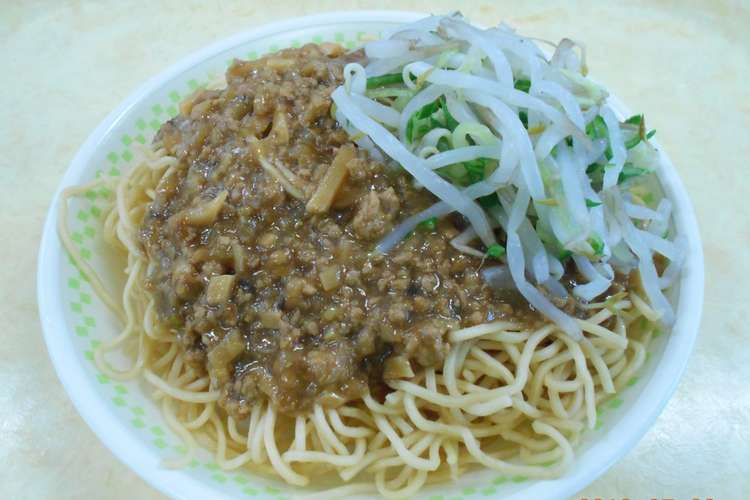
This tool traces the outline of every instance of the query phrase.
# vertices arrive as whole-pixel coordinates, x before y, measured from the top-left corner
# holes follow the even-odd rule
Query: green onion
[[[447,172],[448,176],[457,181],[463,179],[467,174],[466,167],[461,163],[457,163],[459,164],[454,164],[444,167],[444,170]]]
[[[412,118],[411,116],[407,122],[407,124],[405,130],[406,138],[409,143],[413,143],[413,135],[414,125],[415,119],[413,114]]]
[[[638,145],[641,141],[641,137],[637,135],[625,142],[625,145],[626,149],[631,149]]]
[[[448,150],[451,149],[450,142],[447,138],[448,137],[441,137],[438,141],[436,146],[439,151],[443,152]]]
[[[657,132],[653,129],[646,133],[644,132],[645,124],[644,115],[640,114],[641,115],[634,115],[627,119],[624,123],[635,125],[639,126],[639,134],[627,141],[626,141],[625,145],[627,149],[631,149],[639,144],[641,140],[650,139]]]
[[[559,252],[558,256],[558,260],[563,261],[569,258],[573,255],[572,251],[565,249],[564,249]]]
[[[602,205],[602,203],[601,202],[597,202],[593,200],[586,198],[585,202],[587,207],[590,208],[596,207]]]
[[[604,166],[602,164],[598,163],[592,163],[587,167],[586,172],[588,175],[593,174],[601,170],[603,170]]]
[[[519,79],[514,81],[514,88],[523,92],[528,93],[531,85],[530,81],[526,79]]]
[[[459,123],[451,114],[448,109],[444,96],[441,96],[440,100],[445,122],[446,122],[446,127],[452,132],[458,127]]]
[[[597,115],[586,127],[586,134],[592,139],[600,139],[604,138],[608,139],[608,130],[606,124],[601,116]],[[608,143],[605,153],[606,160],[612,160],[613,154],[610,146]]]
[[[496,194],[491,194],[477,198],[477,203],[484,208],[490,208],[494,206],[499,206],[500,204],[499,200]]]
[[[591,237],[588,241],[594,251],[594,253],[597,257],[603,255],[604,246],[604,242],[601,237],[595,234],[595,235]]]
[[[485,168],[487,160],[480,158],[476,158],[478,159],[471,160],[464,163],[470,183],[474,183],[484,179],[485,172]]]
[[[430,126],[430,129],[439,128],[439,127],[443,127],[444,125],[441,121],[436,118],[435,119],[436,114],[434,114],[428,118]],[[436,116],[441,117],[441,114]]]
[[[592,163],[587,167],[586,172],[596,190],[598,185],[600,188],[603,181],[603,177],[606,165],[601,163]]]
[[[417,122],[416,134],[415,132],[416,137],[423,137],[426,133],[440,125],[441,124],[434,125],[429,119],[424,121]]]
[[[432,129],[443,126],[444,125],[432,116],[441,109],[441,99],[436,100],[424,106],[410,117],[405,130],[407,139],[411,144],[416,139],[421,137]]]
[[[646,174],[650,172],[648,169],[640,167],[633,166],[629,161],[623,167],[618,177],[618,183],[621,183],[629,179],[640,176]]]
[[[519,114],[519,118],[525,128],[528,129],[528,115],[526,111],[520,111]]]
[[[630,117],[624,122],[626,123],[636,125],[640,125],[640,124],[643,120],[644,117],[643,114],[638,114]]]
[[[604,138],[608,138],[608,132],[606,124],[601,116],[597,115],[586,127],[586,133],[589,137],[593,139]]]
[[[642,140],[650,139],[655,133],[655,130],[651,130],[647,135],[645,132],[645,127],[644,122],[640,122],[639,126],[639,130],[638,134],[633,137],[629,140],[625,142],[626,149],[631,149],[638,145]]]
[[[449,180],[454,184],[464,186],[478,182],[485,178],[495,167],[497,163],[493,160],[482,158],[478,158],[470,161],[448,165],[437,170],[440,175]],[[478,200],[486,207],[497,205],[498,201],[496,195],[486,195],[484,201]]]
[[[434,113],[440,108],[440,100],[436,98],[436,100],[422,107],[417,113],[417,119],[424,119],[430,117]]]
[[[506,253],[505,248],[499,244],[496,243],[491,245],[487,248],[486,256],[490,258],[499,259]]]
[[[417,116],[417,112],[411,116],[407,122],[406,128],[405,130],[407,141],[411,143],[421,135],[419,135],[421,128]]]
[[[426,232],[432,232],[436,230],[437,224],[437,217],[431,217],[422,221],[417,224],[417,228],[421,231]]]
[[[649,173],[650,169],[634,166],[631,162],[626,162],[623,167],[618,177],[618,183],[621,183],[632,178],[640,176]],[[600,175],[612,164],[603,165],[599,163],[593,163],[588,166],[586,172],[594,183],[601,180]],[[589,202],[587,199],[587,206]]]
[[[369,89],[380,87],[388,85],[403,83],[403,78],[402,73],[394,73],[373,77],[367,79],[366,87]]]

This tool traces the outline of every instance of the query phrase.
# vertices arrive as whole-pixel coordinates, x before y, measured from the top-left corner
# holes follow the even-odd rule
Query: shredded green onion
[[[403,84],[403,77],[402,73],[392,73],[368,78],[366,85],[368,89],[370,89],[396,84]]]
[[[449,129],[452,133],[459,126],[459,122],[452,116],[448,109],[444,96],[441,97],[423,107],[412,115],[409,119],[406,126],[406,136],[408,141],[412,143],[420,138],[430,131],[439,127]],[[437,147],[442,151],[452,148],[450,142],[443,142],[442,147],[446,149],[440,149],[440,142]]]
[[[444,96],[441,96],[440,100],[445,122],[446,127],[452,132],[458,127],[459,123],[451,114],[448,109]]]
[[[602,205],[602,203],[601,202],[597,202],[588,198],[586,198],[585,202],[587,207],[589,208],[593,208]]]
[[[654,136],[656,131],[652,129],[646,133],[645,128],[645,118],[643,114],[638,114],[630,117],[623,123],[638,126],[638,134],[629,140],[625,142],[626,148],[631,149],[639,144],[643,140],[647,140]]]
[[[418,139],[434,128],[443,126],[442,123],[433,117],[441,107],[441,103],[440,98],[424,106],[413,114],[409,119],[406,126],[406,138],[411,143]],[[437,116],[441,116],[439,113]]]
[[[500,206],[499,199],[496,194],[492,194],[477,198],[477,202],[484,208],[488,208],[496,206]]]
[[[596,256],[600,256],[603,255],[604,246],[604,242],[600,236],[595,234],[590,238],[589,238],[588,242],[591,246]]]
[[[589,176],[593,176],[595,174],[600,173],[603,171],[604,165],[600,163],[592,163],[587,167],[586,172]]]
[[[517,79],[514,83],[514,88],[517,90],[528,93],[530,89],[531,83],[528,79]]]
[[[564,249],[559,252],[558,257],[559,261],[564,261],[571,257],[572,257],[573,254],[571,250]]]
[[[626,149],[631,149],[638,145],[641,141],[641,137],[637,135],[632,138],[626,141],[625,143]]]
[[[650,172],[650,170],[645,168],[634,166],[629,162],[624,165],[622,170],[618,178],[618,182],[621,183],[629,179],[640,176],[646,174]]]
[[[464,163],[470,183],[474,183],[484,179],[485,173],[486,159],[479,158],[474,160],[468,161]]]
[[[526,111],[520,111],[519,114],[519,118],[525,128],[528,129],[528,115]]]
[[[437,217],[431,217],[422,221],[417,224],[417,228],[421,231],[426,232],[432,232],[436,230],[437,224]]]
[[[638,125],[643,121],[644,115],[642,114],[638,114],[632,116],[627,119],[624,123]]]
[[[608,139],[609,135],[607,126],[603,118],[598,114],[586,127],[586,134],[593,139]],[[608,161],[612,159],[613,155],[611,147],[608,142],[604,155]]]
[[[441,137],[438,141],[436,146],[439,151],[442,152],[446,151],[450,149],[451,149],[450,141],[445,137]]]
[[[604,138],[608,138],[608,130],[606,124],[601,116],[597,115],[586,127],[586,133],[589,137],[593,139]]]
[[[435,101],[426,105],[419,110],[416,114],[418,119],[424,119],[429,117],[435,113],[439,109],[440,105],[440,100],[436,99]]]
[[[649,169],[635,166],[630,162],[626,162],[623,167],[618,177],[618,183],[622,183],[630,179],[644,175],[652,172]],[[593,163],[587,167],[586,173],[588,174],[594,184],[599,184],[605,168],[611,165],[609,164],[605,165],[600,163]],[[589,200],[587,200],[587,206],[589,206]]]
[[[490,245],[487,249],[486,254],[487,257],[496,259],[500,259],[506,252],[505,248],[498,243]]]

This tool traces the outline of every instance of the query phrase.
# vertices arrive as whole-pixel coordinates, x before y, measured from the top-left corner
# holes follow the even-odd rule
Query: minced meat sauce
[[[387,256],[374,252],[374,245],[402,219],[437,202],[428,191],[415,188],[407,173],[373,160],[355,148],[331,116],[330,94],[342,81],[343,65],[363,57],[361,53],[346,54],[336,45],[309,45],[250,61],[236,61],[227,69],[227,89],[199,91],[181,104],[179,115],[162,126],[154,142],[178,159],[178,167],[162,179],[141,228],[141,240],[151,263],[146,284],[155,299],[159,320],[177,334],[189,363],[210,374],[213,387],[221,391],[220,405],[233,416],[244,417],[259,399],[268,398],[287,415],[307,411],[315,401],[331,406],[360,397],[367,389],[378,399],[388,390],[383,380],[407,377],[424,367],[439,367],[448,351],[447,333],[452,329],[510,316],[536,317],[525,307],[515,308],[489,290],[479,276],[480,259],[461,254],[448,244],[466,224],[460,217],[441,220],[436,227],[419,228]],[[335,196],[321,207],[310,206],[318,188],[339,162]]]

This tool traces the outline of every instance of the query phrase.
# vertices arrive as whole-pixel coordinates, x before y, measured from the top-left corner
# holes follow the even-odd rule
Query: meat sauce
[[[338,45],[309,45],[250,61],[235,61],[228,70],[225,90],[201,90],[181,104],[179,115],[162,126],[154,143],[179,160],[177,167],[162,179],[141,227],[141,241],[150,262],[146,285],[155,299],[159,321],[175,332],[190,364],[209,374],[213,388],[221,391],[220,406],[239,419],[248,414],[254,403],[266,397],[287,415],[307,411],[316,402],[333,407],[369,391],[378,399],[387,392],[386,379],[410,377],[424,367],[439,367],[448,351],[447,333],[453,329],[511,316],[529,321],[540,320],[534,312],[493,294],[479,276],[480,259],[461,254],[448,244],[466,224],[460,217],[443,219],[435,227],[419,228],[386,256],[374,251],[374,245],[402,219],[431,206],[437,199],[424,189],[417,189],[404,170],[374,160],[353,146],[331,115],[331,92],[341,83],[344,64],[363,57],[361,52],[345,54]],[[310,210],[310,202],[341,154],[339,178],[343,179],[327,209]]]

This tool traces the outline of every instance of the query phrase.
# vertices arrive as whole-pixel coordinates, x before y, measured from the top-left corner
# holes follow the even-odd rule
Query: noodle
[[[312,495],[308,498],[332,498],[377,491],[387,497],[410,497],[428,482],[453,478],[478,464],[508,474],[537,478],[557,478],[573,461],[573,447],[586,427],[593,428],[596,422],[596,405],[624,386],[644,362],[656,314],[638,295],[624,293],[614,305],[603,302],[591,308],[591,317],[578,321],[585,338],[579,344],[551,322],[531,332],[509,321],[484,324],[450,332],[451,349],[441,370],[426,369],[409,380],[390,381],[391,392],[382,404],[367,394],[359,401],[351,401],[336,409],[316,405],[311,413],[288,420],[265,401],[256,403],[246,420],[236,421],[216,404],[220,394],[206,375],[189,368],[175,335],[157,321],[153,300],[143,286],[149,263],[138,244],[137,231],[159,181],[169,173],[176,160],[158,151],[146,151],[134,170],[117,182],[115,203],[105,217],[106,230],[127,253],[126,283],[119,303],[110,296],[92,268],[81,257],[70,238],[65,211],[68,199],[111,181],[102,180],[63,192],[59,229],[64,246],[101,299],[124,322],[121,334],[97,348],[94,360],[99,371],[119,380],[145,379],[154,389],[166,424],[184,443],[186,455],[164,463],[169,467],[181,467],[189,463],[199,443],[214,450],[218,466],[228,470],[244,467],[265,474],[274,474],[290,484],[302,486],[318,482],[318,476],[332,473],[346,484]],[[136,345],[135,360],[127,370],[116,370],[106,361],[106,354],[129,345]]]

